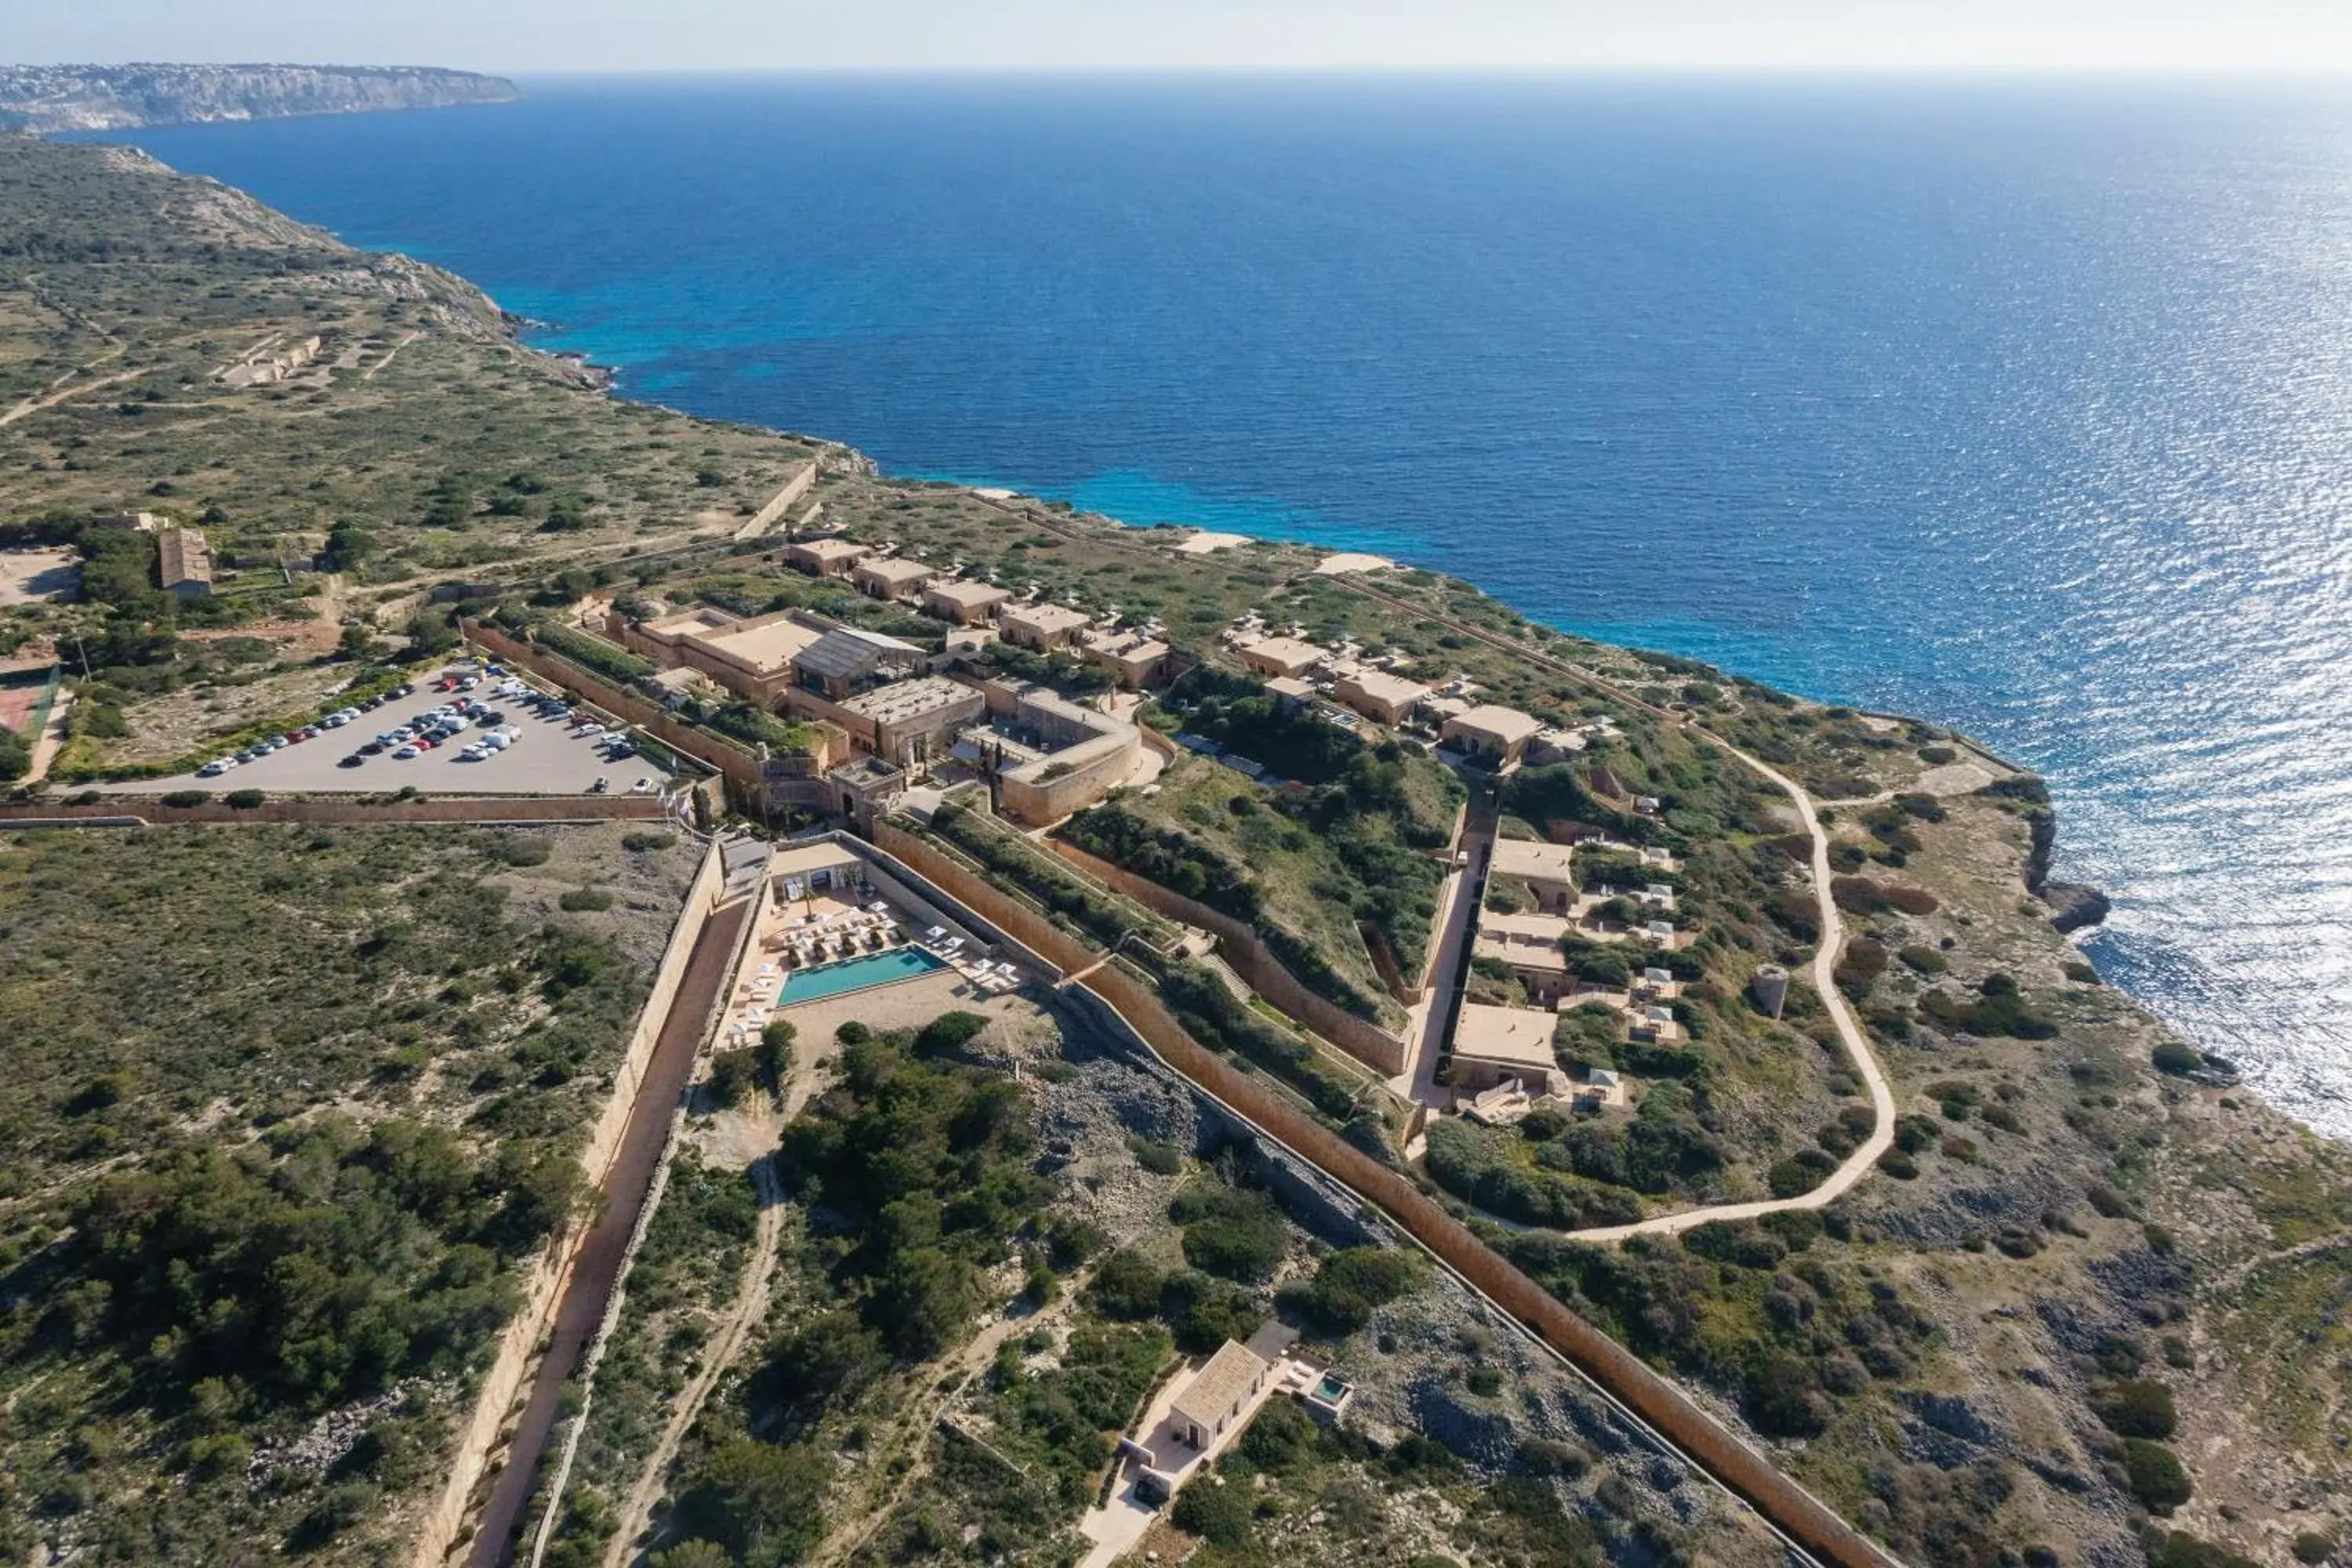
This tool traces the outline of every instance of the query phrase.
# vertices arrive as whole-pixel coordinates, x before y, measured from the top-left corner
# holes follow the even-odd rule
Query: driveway
[[[1448,878],[1429,995],[1412,1016],[1412,1060],[1407,1072],[1390,1081],[1390,1087],[1416,1103],[1442,1110],[1452,1103],[1452,1091],[1433,1082],[1441,1050],[1461,1005],[1464,955],[1475,927],[1499,819],[1499,793],[1487,787],[1475,798],[1465,817],[1460,847],[1461,867]]]

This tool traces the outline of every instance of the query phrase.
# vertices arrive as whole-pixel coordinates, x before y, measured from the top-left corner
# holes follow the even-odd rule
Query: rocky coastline
[[[109,131],[168,125],[503,103],[520,98],[520,90],[506,79],[451,69],[409,67],[373,68],[270,64],[210,65],[134,63],[125,65],[0,66],[0,130],[45,134]]]

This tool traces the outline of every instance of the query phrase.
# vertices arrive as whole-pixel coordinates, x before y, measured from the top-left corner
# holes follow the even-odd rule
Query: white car
[[[506,749],[511,742],[503,737],[495,733],[483,738],[468,750],[478,750],[486,754],[493,754]]]
[[[395,760],[413,760],[421,754],[419,749],[412,744],[403,744],[391,753]]]
[[[470,762],[479,762],[490,754],[489,751],[480,744],[472,744],[464,748],[458,754],[459,760]]]
[[[632,785],[632,793],[638,795],[653,793],[655,788],[654,780],[650,777],[641,777]]]
[[[197,770],[197,776],[206,778],[216,777],[239,765],[236,758],[232,756],[215,759],[206,763]]]
[[[333,713],[326,716],[320,721],[321,728],[328,729],[341,728],[349,722],[349,719],[341,713]]]
[[[577,728],[576,733],[583,738],[591,738],[606,732],[606,727],[599,723],[592,722]]]

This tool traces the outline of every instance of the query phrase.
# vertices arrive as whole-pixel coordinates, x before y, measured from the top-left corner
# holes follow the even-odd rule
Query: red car
[[[419,736],[407,742],[421,751],[429,751],[436,748],[440,742],[427,736]]]

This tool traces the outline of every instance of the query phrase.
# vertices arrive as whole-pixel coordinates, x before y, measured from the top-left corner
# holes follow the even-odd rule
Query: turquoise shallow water
[[[623,390],[705,413],[838,436],[896,470],[1014,486],[1115,513],[1370,548],[1471,577],[1528,613],[1575,630],[1697,656],[1799,689],[1958,723],[2050,775],[2063,807],[2062,871],[2114,889],[2117,915],[2090,947],[2103,968],[2318,1125],[2352,1132],[2352,104],[2334,89],[2092,83],[894,79],[531,82],[526,102],[495,110],[139,132],[166,160],[229,180],[362,243],[402,247],[457,268],[551,328],[541,340],[621,366]]]

